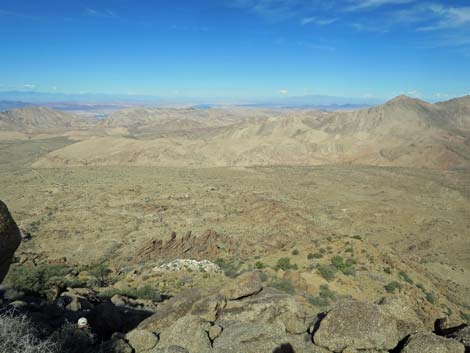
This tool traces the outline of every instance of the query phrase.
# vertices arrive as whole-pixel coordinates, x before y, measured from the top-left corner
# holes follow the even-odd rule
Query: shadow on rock
[[[285,344],[283,344],[278,347],[274,349],[272,353],[295,353],[295,351],[291,344],[287,343]]]

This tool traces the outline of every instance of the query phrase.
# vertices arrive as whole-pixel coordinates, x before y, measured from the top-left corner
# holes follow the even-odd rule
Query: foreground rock
[[[21,241],[21,234],[6,205],[0,200],[0,283],[2,282],[7,273],[11,263],[13,256]]]
[[[351,301],[339,303],[328,312],[319,314],[315,310],[303,297],[287,294],[270,287],[263,287],[257,271],[242,274],[218,292],[205,293],[195,290],[184,292],[158,305],[155,313],[126,335],[126,340],[133,348],[135,353],[177,352],[198,353],[283,353],[289,352],[302,353],[384,353],[388,352],[421,353],[464,353],[464,346],[459,341],[466,342],[468,332],[465,327],[453,332],[455,340],[424,332],[425,328],[417,313],[412,309],[406,298],[391,296],[383,298],[374,303]]]
[[[465,326],[449,334],[447,337],[454,339],[460,342],[465,346],[466,350],[466,352],[470,352],[470,326]]]
[[[392,317],[385,314],[378,305],[361,302],[346,302],[338,305],[329,312],[321,322],[319,328],[315,333],[313,337],[315,344],[326,348],[334,352],[341,352],[347,348],[351,348],[359,350],[375,349],[378,350],[390,350],[396,347],[400,339],[397,323]]]
[[[410,337],[401,353],[464,353],[465,349],[464,345],[457,341],[452,339],[448,339],[443,337],[438,336],[432,333],[420,333]]]
[[[234,281],[222,290],[221,294],[225,296],[228,300],[235,300],[250,296],[259,293],[263,288],[261,282],[260,276],[258,272],[249,272],[241,275]]]

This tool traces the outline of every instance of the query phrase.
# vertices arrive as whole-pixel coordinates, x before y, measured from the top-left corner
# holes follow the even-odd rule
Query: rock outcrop
[[[432,333],[418,333],[420,334],[413,335],[409,338],[402,352],[403,353],[465,353],[465,348],[463,344],[455,340],[442,337],[436,335]]]
[[[194,290],[183,292],[158,306],[155,314],[143,321],[138,327],[127,334],[126,339],[136,353],[176,352],[197,353],[279,353],[283,352],[308,353],[384,353],[389,352],[418,353],[463,353],[468,333],[465,327],[453,332],[454,337],[448,338],[425,332],[425,328],[418,316],[404,298],[393,296],[383,298],[374,303],[355,301],[341,302],[326,312],[318,314],[315,310],[303,297],[286,294],[273,288],[262,286],[258,271],[243,273],[229,285],[217,292],[203,293]]]
[[[165,242],[160,239],[153,239],[142,246],[136,253],[136,258],[141,261],[146,261],[156,259],[171,259],[184,257],[199,260],[203,260],[209,258],[215,258],[224,257],[227,255],[234,255],[240,253],[240,246],[236,240],[226,236],[221,235],[215,231],[210,229],[205,231],[202,235],[194,236],[190,230],[183,237],[178,237],[176,232],[172,232],[169,239]]]
[[[340,304],[331,310],[321,322],[318,330],[314,335],[314,342],[318,345],[326,348],[334,352],[343,352],[344,349],[349,348],[360,350],[372,349],[383,350],[390,350],[396,347],[400,339],[397,323],[392,317],[386,315],[378,305],[361,302],[346,302]]]
[[[21,241],[21,234],[19,229],[12,217],[6,205],[0,200],[0,283],[2,282],[8,271],[13,257],[15,252],[19,245]]]

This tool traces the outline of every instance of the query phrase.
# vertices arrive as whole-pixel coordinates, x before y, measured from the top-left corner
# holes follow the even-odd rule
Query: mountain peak
[[[403,94],[398,96],[397,96],[386,103],[399,102],[404,102],[417,101],[419,100]]]

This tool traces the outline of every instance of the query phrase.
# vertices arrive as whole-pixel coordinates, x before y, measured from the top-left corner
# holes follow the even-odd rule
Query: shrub
[[[354,251],[352,247],[348,247],[350,248],[346,248],[345,251],[347,253],[353,253]]]
[[[402,285],[399,283],[395,281],[393,281],[384,286],[385,290],[390,293],[394,293],[398,288],[398,290],[402,288]]]
[[[260,278],[262,282],[266,282],[268,279],[268,274],[264,272],[261,272],[260,274]]]
[[[464,322],[470,325],[470,313],[465,313],[461,312],[461,317]]]
[[[89,271],[91,275],[95,277],[98,281],[97,285],[100,286],[105,286],[109,284],[108,275],[109,277],[110,271],[108,268],[105,264],[98,264],[96,265],[90,266]]]
[[[387,274],[391,274],[391,268],[389,267],[384,267],[383,271]]]
[[[359,235],[352,236],[353,239],[362,240],[362,237],[360,235]]]
[[[153,287],[149,285],[144,286],[139,288],[117,289],[110,289],[102,292],[101,295],[105,297],[111,297],[117,294],[120,295],[135,299],[141,299],[150,300],[156,302],[161,302],[163,299],[161,293]]]
[[[14,311],[0,312],[0,352],[11,353],[53,353],[58,352],[58,348],[56,344],[49,339],[40,340],[39,335],[39,331],[31,323],[25,315],[14,315]]]
[[[294,294],[295,292],[295,288],[291,282],[287,280],[277,280],[271,284],[272,287],[287,293],[290,294]]]
[[[345,268],[346,268],[346,264],[344,262],[343,258],[340,256],[333,256],[331,260],[331,264],[337,269],[341,271]]]
[[[315,252],[317,253],[309,253],[307,257],[309,259],[318,259],[323,257],[323,253],[319,252]]]
[[[258,269],[264,269],[266,267],[264,263],[260,261],[257,261],[255,264],[255,268]]]
[[[299,254],[299,250],[297,249],[293,249],[292,251],[292,255],[296,256],[297,255]]]
[[[331,281],[335,279],[336,269],[334,266],[328,265],[319,265],[317,268],[318,271],[320,275],[328,281]]]
[[[288,270],[290,269],[297,270],[298,268],[297,264],[293,264],[290,262],[290,258],[285,257],[279,259],[276,266],[276,269]]]
[[[228,262],[224,260],[219,258],[215,262],[222,270],[227,277],[231,277],[232,278],[237,277],[240,273],[239,269],[240,265],[238,263],[232,262]]]
[[[406,282],[410,284],[411,284],[415,283],[413,281],[406,272],[402,271],[399,272],[399,277],[405,281]]]
[[[66,267],[58,265],[50,265],[42,264],[44,265],[32,266],[13,266],[10,270],[8,276],[7,281],[12,287],[29,295],[38,296],[46,296],[47,292],[53,285],[60,284],[66,284],[65,276],[69,273],[70,269]]]
[[[311,304],[317,306],[321,307],[325,307],[329,305],[333,302],[339,299],[346,299],[351,297],[349,296],[343,296],[339,295],[330,289],[328,285],[321,285],[320,288],[319,295],[317,296],[308,296],[307,299]]]
[[[426,300],[432,304],[435,304],[437,299],[435,295],[431,292],[426,292],[425,294]]]
[[[417,282],[416,287],[420,289],[424,292],[426,292],[424,285],[420,284],[422,283],[418,283]]]
[[[355,269],[351,266],[356,262],[353,260],[349,260],[345,262],[343,258],[340,256],[333,256],[331,260],[331,264],[338,270],[342,272],[343,274],[348,275],[355,275],[356,273]]]

